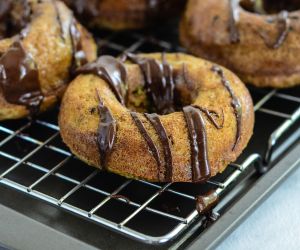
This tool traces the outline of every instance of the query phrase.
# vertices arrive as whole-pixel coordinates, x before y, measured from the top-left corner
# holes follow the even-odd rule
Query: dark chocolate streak
[[[39,110],[39,107],[43,99],[43,95],[40,89],[40,84],[37,65],[35,63],[33,59],[24,49],[21,41],[15,41],[12,45],[2,56],[0,59],[0,85],[2,89],[3,94],[7,102],[14,104],[25,105],[29,110],[32,116]]]
[[[208,159],[207,142],[207,138],[204,120],[199,109],[195,108],[191,106],[187,106],[183,108],[184,117],[186,121],[189,134],[190,141],[191,151],[192,178],[193,182],[202,182],[207,180],[211,176],[209,160]]]
[[[72,74],[75,70],[77,68],[81,66],[86,64],[88,62],[87,60],[85,51],[83,50],[81,33],[78,28],[77,25],[78,25],[75,19],[73,18],[70,24],[69,31],[71,39],[72,51],[72,56],[73,54],[71,68],[71,72]]]
[[[267,41],[270,40],[266,38],[265,35],[264,35],[260,33],[261,37],[263,38],[265,43],[269,48],[273,49],[277,49],[281,47],[287,38],[290,31],[290,25],[291,25],[288,11],[283,10],[278,14],[276,18],[278,27],[278,35],[275,41],[271,43]]]
[[[233,43],[237,43],[240,41],[239,28],[238,30],[237,24],[239,20],[239,1],[234,0],[230,0],[229,7],[230,9],[229,24],[230,42]]]
[[[224,114],[222,109],[222,113],[223,119],[222,121],[222,124],[220,125],[217,123],[214,117],[215,116],[219,117],[219,114],[217,112],[209,110],[205,108],[203,108],[197,105],[192,105],[193,107],[198,109],[205,114],[209,121],[214,125],[216,129],[222,129],[224,124]]]
[[[223,71],[219,66],[214,65],[211,70],[217,74],[221,79],[221,81],[224,86],[229,93],[231,97],[231,105],[234,110],[234,113],[236,117],[237,129],[235,142],[233,147],[232,150],[234,150],[238,143],[240,139],[241,135],[241,125],[242,113],[242,109],[241,104],[239,100],[235,94],[231,86],[229,81],[227,80]]]
[[[167,114],[175,111],[174,104],[174,88],[175,86],[173,76],[173,71],[171,65],[168,64],[165,58],[164,54],[162,54],[162,63],[152,58],[144,58],[136,56],[129,53],[124,56],[133,62],[139,65],[140,68],[144,75],[146,84],[146,90],[148,95],[152,101],[154,106],[157,113],[162,114]]]
[[[139,118],[137,113],[135,112],[130,112],[131,116],[137,127],[139,131],[147,143],[149,150],[155,159],[157,163],[158,167],[158,180],[159,180],[163,179],[160,177],[161,168],[161,164],[162,165],[160,157],[159,152],[153,141],[149,135],[142,122]]]
[[[60,31],[60,38],[63,40],[61,41],[65,41],[65,38],[63,28],[62,22],[59,9],[57,5],[57,2],[54,0],[52,0],[52,3],[55,9],[56,13],[56,17],[57,23],[59,27]]]
[[[288,35],[290,30],[290,27],[289,12],[284,10],[280,12],[278,16],[279,34],[279,35],[274,45],[273,46],[274,49],[278,49],[284,42],[286,39]]]
[[[122,62],[110,56],[101,56],[98,60],[92,63],[87,64],[76,70],[75,75],[84,74],[93,74],[103,79],[107,82],[122,105],[126,105],[127,93],[127,84],[126,86],[127,72],[125,66]]]
[[[173,162],[172,158],[172,154],[169,140],[165,129],[159,117],[159,115],[155,114],[145,114],[145,117],[149,120],[156,132],[162,144],[163,148],[165,163],[165,180],[168,182],[172,182],[172,174],[173,176],[172,170]]]
[[[114,144],[116,139],[117,127],[117,123],[108,107],[106,107],[101,98],[99,94],[98,90],[96,90],[98,101],[99,102],[98,107],[100,118],[98,130],[98,135],[97,139],[101,162],[101,166],[104,170],[107,166],[107,162],[108,158],[110,155]]]

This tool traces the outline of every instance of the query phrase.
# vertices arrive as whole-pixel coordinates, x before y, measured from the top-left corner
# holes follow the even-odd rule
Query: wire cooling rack
[[[216,190],[224,207],[229,205],[231,201],[226,201],[226,197],[235,185],[243,181],[250,172],[256,171],[262,174],[270,167],[299,136],[294,130],[300,126],[300,90],[296,89],[281,91],[250,88],[255,103],[256,123],[253,137],[248,147],[236,163],[232,164],[222,173],[203,184],[196,184],[168,183],[162,184],[128,179],[112,174],[99,171],[83,163],[71,154],[60,138],[57,122],[58,109],[41,115],[32,122],[26,119],[22,120],[0,122],[0,183],[75,214],[117,232],[140,241],[151,244],[161,244],[169,241],[177,236],[190,226],[195,220],[207,226],[222,215],[222,209],[213,212],[210,218],[199,215],[195,209],[195,196],[203,194],[211,190]],[[184,51],[178,44],[177,34],[170,31],[160,30],[151,35],[147,33],[116,33],[102,32],[98,33],[99,54],[119,55],[124,52]]]

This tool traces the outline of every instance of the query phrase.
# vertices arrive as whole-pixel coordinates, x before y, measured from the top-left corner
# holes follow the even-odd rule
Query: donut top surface
[[[36,31],[31,27],[31,23],[36,21],[39,16],[48,14],[48,8],[50,4],[56,10],[56,18],[61,30],[61,39],[65,41],[64,28],[65,24],[55,1],[14,0],[0,0],[0,18],[1,22],[0,34],[3,40],[0,41],[7,49],[1,53],[0,62],[0,88],[5,99],[8,103],[26,106],[32,116],[39,111],[39,107],[44,98],[43,92],[41,88],[38,65],[29,51],[25,49],[23,42]],[[72,63],[70,67],[71,72],[77,67],[82,65],[87,62],[86,56],[81,43],[81,33],[78,28],[74,17],[69,26],[68,36],[70,36],[73,56]],[[47,34],[39,34],[43,36],[47,36]],[[6,47],[6,43],[11,44]]]
[[[125,107],[128,103],[128,96],[127,87],[128,77],[125,64],[129,62],[138,65],[145,79],[145,91],[150,103],[151,114],[145,112],[143,117],[151,123],[159,139],[163,149],[163,161],[158,149],[136,111],[130,111],[130,114],[138,130],[146,142],[151,153],[155,159],[160,168],[165,164],[165,172],[162,177],[158,171],[158,180],[172,181],[172,157],[170,141],[167,134],[166,129],[161,121],[160,115],[166,115],[175,112],[182,112],[187,126],[191,151],[192,178],[193,182],[201,182],[207,180],[211,175],[211,169],[208,157],[206,128],[204,119],[204,115],[216,129],[223,129],[223,124],[218,121],[221,115],[214,111],[208,110],[196,105],[185,105],[180,102],[190,102],[186,99],[192,99],[193,92],[197,90],[186,93],[188,97],[183,98],[177,95],[179,86],[176,85],[176,73],[166,59],[165,54],[161,54],[161,61],[150,57],[137,56],[132,54],[126,54],[119,59],[114,58],[110,56],[102,56],[96,62],[85,65],[76,71],[77,74],[93,74],[101,78],[107,82],[119,102]],[[105,104],[102,99],[100,91],[96,90],[98,101],[98,109],[100,116],[97,141],[99,150],[101,157],[101,164],[104,169],[116,140],[117,128],[117,122],[109,108]],[[220,80],[231,98],[231,103],[236,119],[236,138],[231,150],[233,151],[240,140],[241,134],[241,123],[242,111],[241,104],[225,75],[221,67],[214,65],[211,69]],[[183,64],[182,70],[183,74],[183,81],[189,84],[188,74],[184,74],[188,71]]]

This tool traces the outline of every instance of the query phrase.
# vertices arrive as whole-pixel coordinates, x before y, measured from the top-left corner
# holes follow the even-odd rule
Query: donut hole
[[[175,70],[174,75],[175,87],[173,93],[173,102],[170,103],[170,108],[165,109],[163,113],[159,110],[156,109],[152,99],[150,95],[147,95],[145,87],[138,85],[133,88],[128,94],[128,100],[126,106],[129,110],[136,112],[145,113],[156,113],[160,115],[164,115],[179,111],[182,111],[182,108],[189,105],[193,103],[197,96],[197,91],[195,91],[195,86],[193,82],[191,82],[191,85],[187,85],[182,75],[179,70]]]
[[[300,9],[300,0],[283,0],[285,1],[279,0],[241,0],[240,2],[240,6],[245,10],[253,13],[262,14],[276,14],[284,10],[289,11],[295,11]]]
[[[21,32],[22,29],[24,29],[30,20],[30,16],[31,12],[30,7],[27,1],[28,0],[6,0],[4,1],[0,1],[0,39],[11,37]]]

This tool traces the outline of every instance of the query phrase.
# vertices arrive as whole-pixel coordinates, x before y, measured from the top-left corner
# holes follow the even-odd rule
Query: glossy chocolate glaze
[[[98,131],[97,141],[100,154],[101,162],[101,166],[104,170],[107,166],[107,162],[108,158],[110,155],[114,144],[116,139],[117,127],[117,123],[108,107],[106,107],[101,98],[97,89],[96,92],[98,100],[98,109],[100,116]]]
[[[126,104],[127,94],[127,84],[126,86],[127,73],[125,65],[119,60],[111,56],[100,56],[98,60],[92,63],[87,64],[81,67],[76,70],[76,75],[83,74],[93,74],[101,78],[107,82],[121,104],[124,105]]]
[[[174,88],[175,86],[173,76],[173,71],[171,65],[168,64],[163,53],[162,56],[162,62],[160,63],[159,61],[152,58],[145,58],[136,56],[132,54],[128,53],[126,56],[128,59],[137,64],[140,68],[144,75],[146,88],[147,93],[153,103],[156,112],[160,114],[166,114],[171,113],[175,111],[174,102]]]
[[[43,99],[43,95],[40,88],[40,84],[37,66],[34,61],[30,54],[25,51],[21,41],[15,41],[12,45],[0,58],[0,85],[2,89],[2,92],[7,102],[14,104],[24,105],[28,108],[32,115],[37,112],[41,103]]]
[[[170,142],[165,129],[158,115],[154,113],[155,114],[147,114],[146,112],[145,116],[150,122],[155,130],[159,138],[163,148],[165,163],[165,172],[164,176],[165,181],[170,182],[172,181],[172,177],[173,173],[172,174],[173,163]]]
[[[149,150],[150,153],[152,154],[156,161],[158,166],[158,180],[162,180],[161,176],[160,175],[161,171],[161,167],[162,163],[160,157],[159,152],[156,146],[150,136],[143,124],[141,120],[139,118],[137,113],[135,112],[130,112],[131,116],[139,131],[145,140],[148,146]]]
[[[86,64],[88,62],[86,56],[86,55],[83,49],[82,42],[81,33],[79,30],[75,19],[74,18],[71,22],[69,30],[72,44],[72,52],[73,58],[72,56],[71,72],[72,74],[75,70],[75,69],[81,66]]]
[[[240,139],[241,135],[241,125],[242,113],[242,109],[241,104],[239,100],[235,94],[231,86],[229,81],[227,80],[223,71],[219,66],[215,65],[214,65],[211,70],[217,74],[221,79],[221,81],[224,86],[229,93],[231,98],[231,105],[234,110],[234,113],[236,117],[237,129],[235,142],[232,150],[234,150],[238,143]]]
[[[215,117],[219,118],[220,116],[216,111],[212,111],[205,108],[203,108],[197,105],[193,105],[193,107],[198,109],[205,114],[209,121],[214,125],[216,129],[222,129],[224,124],[224,117],[223,108],[222,111],[222,117],[223,117],[221,125],[217,123],[217,120],[216,122]]]
[[[201,182],[205,181],[209,178],[211,174],[210,170],[210,166],[208,158],[207,143],[207,136],[206,134],[205,123],[200,110],[191,106],[187,106],[183,108],[184,117],[186,121],[188,130],[191,149],[191,154],[192,176],[193,182]]]

